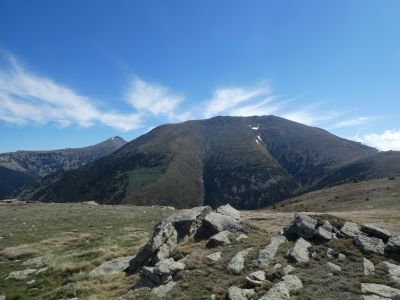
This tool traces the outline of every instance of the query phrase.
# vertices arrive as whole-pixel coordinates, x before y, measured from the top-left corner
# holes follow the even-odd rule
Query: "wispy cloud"
[[[355,117],[348,119],[339,121],[330,127],[331,128],[338,128],[353,127],[358,125],[363,124],[369,121],[371,119],[367,117]]]
[[[400,150],[400,130],[386,130],[382,133],[377,133],[367,134],[360,136],[358,136],[354,139],[362,143],[376,148],[382,151],[395,150]]]
[[[203,115],[206,118],[218,115],[219,114],[230,114],[229,112],[231,109],[238,108],[238,105],[251,100],[254,100],[261,96],[265,97],[270,93],[270,89],[265,86],[252,89],[247,89],[234,87],[232,88],[219,88],[215,90],[211,99],[205,102],[205,109]]]
[[[135,76],[131,82],[129,89],[126,96],[128,102],[136,109],[140,111],[146,111],[156,116],[164,115],[168,117],[168,119],[174,119],[178,116],[175,111],[179,105],[184,99],[182,95],[173,92],[168,88],[157,83],[153,83],[147,82]]]
[[[7,64],[5,68],[0,69],[0,120],[16,124],[35,123],[40,124],[55,123],[61,126],[67,126],[74,124],[84,127],[89,127],[97,124],[101,124],[119,129],[125,131],[133,130],[141,126],[142,116],[141,112],[132,112],[127,114],[123,114],[116,112],[109,112],[98,107],[93,100],[88,97],[80,95],[71,89],[64,86],[48,78],[37,75],[27,70],[13,57],[9,55],[7,59]]]

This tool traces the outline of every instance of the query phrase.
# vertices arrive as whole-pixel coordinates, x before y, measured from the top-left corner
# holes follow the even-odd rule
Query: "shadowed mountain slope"
[[[21,199],[31,199],[43,201],[70,202],[93,200],[103,203],[111,204],[130,203],[140,205],[172,205],[179,208],[189,207],[207,204],[214,207],[227,202],[238,208],[245,209],[256,209],[286,198],[300,191],[313,188],[326,175],[332,176],[334,172],[349,163],[359,159],[379,155],[376,149],[335,136],[324,130],[308,126],[273,116],[261,116],[259,117],[217,117],[205,120],[198,120],[160,126],[129,143],[119,150],[109,155],[76,170],[62,172],[45,177],[40,183],[23,189],[16,196]],[[327,184],[335,184],[328,180]]]
[[[40,178],[53,173],[65,170],[76,169],[90,162],[102,157],[110,154],[126,144],[126,141],[119,137],[114,137],[98,144],[83,148],[54,150],[48,151],[19,151],[0,154],[0,179],[1,183],[0,188],[0,197],[4,197],[24,185],[35,181]]]

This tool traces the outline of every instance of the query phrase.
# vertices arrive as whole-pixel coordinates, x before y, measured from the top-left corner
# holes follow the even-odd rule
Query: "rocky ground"
[[[9,299],[241,299],[400,299],[400,263],[397,256],[400,252],[398,230],[400,221],[389,217],[390,224],[386,222],[383,212],[379,223],[370,224],[376,220],[372,211],[342,214],[338,213],[330,214],[310,212],[299,214],[274,210],[239,212],[228,206],[223,206],[213,212],[208,206],[178,212],[166,207],[145,207],[105,206],[90,204],[33,204],[9,203],[0,205],[0,296],[5,295]],[[388,217],[393,212],[387,211]]]

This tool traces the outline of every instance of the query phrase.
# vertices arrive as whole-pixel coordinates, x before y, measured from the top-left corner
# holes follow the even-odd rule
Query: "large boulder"
[[[400,254],[400,234],[395,234],[397,235],[394,235],[390,238],[389,239],[385,247],[385,252],[390,255],[393,254],[397,255],[398,257]]]
[[[256,261],[256,264],[261,267],[266,267],[270,265],[270,264],[273,260],[278,249],[280,245],[287,241],[287,239],[283,236],[278,236],[276,237],[272,237],[269,243],[265,248],[260,250],[259,253],[258,257]]]
[[[312,246],[311,243],[308,242],[302,238],[299,238],[296,242],[294,247],[288,254],[288,258],[296,262],[301,263],[308,262],[309,260],[309,253],[308,249]]]
[[[238,210],[234,209],[231,205],[227,204],[225,205],[223,205],[218,208],[217,208],[216,212],[221,214],[224,215],[229,216],[237,220],[242,222],[243,220],[243,218]]]
[[[385,229],[374,224],[365,224],[360,226],[361,231],[372,237],[375,237],[381,239],[385,242],[389,241],[388,240],[392,235],[393,234],[389,231]]]
[[[366,283],[361,283],[361,289],[362,293],[370,294],[374,294],[383,297],[389,298],[400,297],[400,290],[395,288],[380,284]]]
[[[354,245],[358,247],[362,252],[367,253],[376,253],[382,255],[384,254],[385,245],[382,240],[377,238],[365,236],[366,235],[358,235],[354,236],[353,241]]]
[[[384,263],[388,269],[389,274],[392,279],[397,282],[400,283],[400,266],[386,261],[382,263]]]
[[[195,235],[196,239],[203,239],[208,238],[222,231],[237,232],[248,232],[249,230],[248,226],[242,221],[238,220],[231,216],[215,212],[211,212],[207,214],[203,221],[203,223]]]
[[[348,222],[345,222],[341,229],[341,233],[348,237],[350,237],[352,238],[357,235],[361,235],[362,233],[360,225],[356,223],[346,221]]]
[[[317,220],[306,215],[302,214],[296,214],[295,217],[294,221],[292,222],[284,228],[284,234],[288,239],[292,239],[292,240],[297,238],[300,237],[307,239],[312,238],[315,234],[316,232]]]

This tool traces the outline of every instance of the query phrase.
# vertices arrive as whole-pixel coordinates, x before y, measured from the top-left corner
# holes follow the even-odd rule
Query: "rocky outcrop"
[[[186,258],[183,254],[176,251],[176,247],[181,243],[189,238],[193,238],[194,240],[209,239],[207,243],[207,247],[223,246],[231,243],[228,237],[231,232],[248,232],[249,230],[239,212],[229,205],[225,205],[214,211],[208,206],[198,207],[178,211],[156,225],[152,238],[141,248],[136,256],[129,262],[128,273],[140,273],[141,278],[135,286],[133,291],[138,288],[147,287],[153,288],[157,294],[163,294],[169,291],[175,284],[173,283],[177,273],[185,268],[185,262]],[[244,266],[244,258],[247,254],[249,249],[239,252],[233,260],[231,267],[232,272],[240,272]],[[215,262],[221,259],[221,252],[217,252],[205,256],[211,261]]]
[[[317,224],[317,220],[314,219],[306,215],[302,214],[296,214],[295,217],[294,221],[288,225],[284,228],[284,234],[287,238],[292,240],[296,239],[300,237],[307,239],[311,238],[315,235],[316,231],[315,231]]]
[[[266,267],[270,265],[270,264],[273,260],[278,249],[280,245],[287,241],[287,239],[283,236],[279,236],[277,237],[272,237],[268,245],[263,249],[259,251],[259,254],[256,263],[259,267]]]

